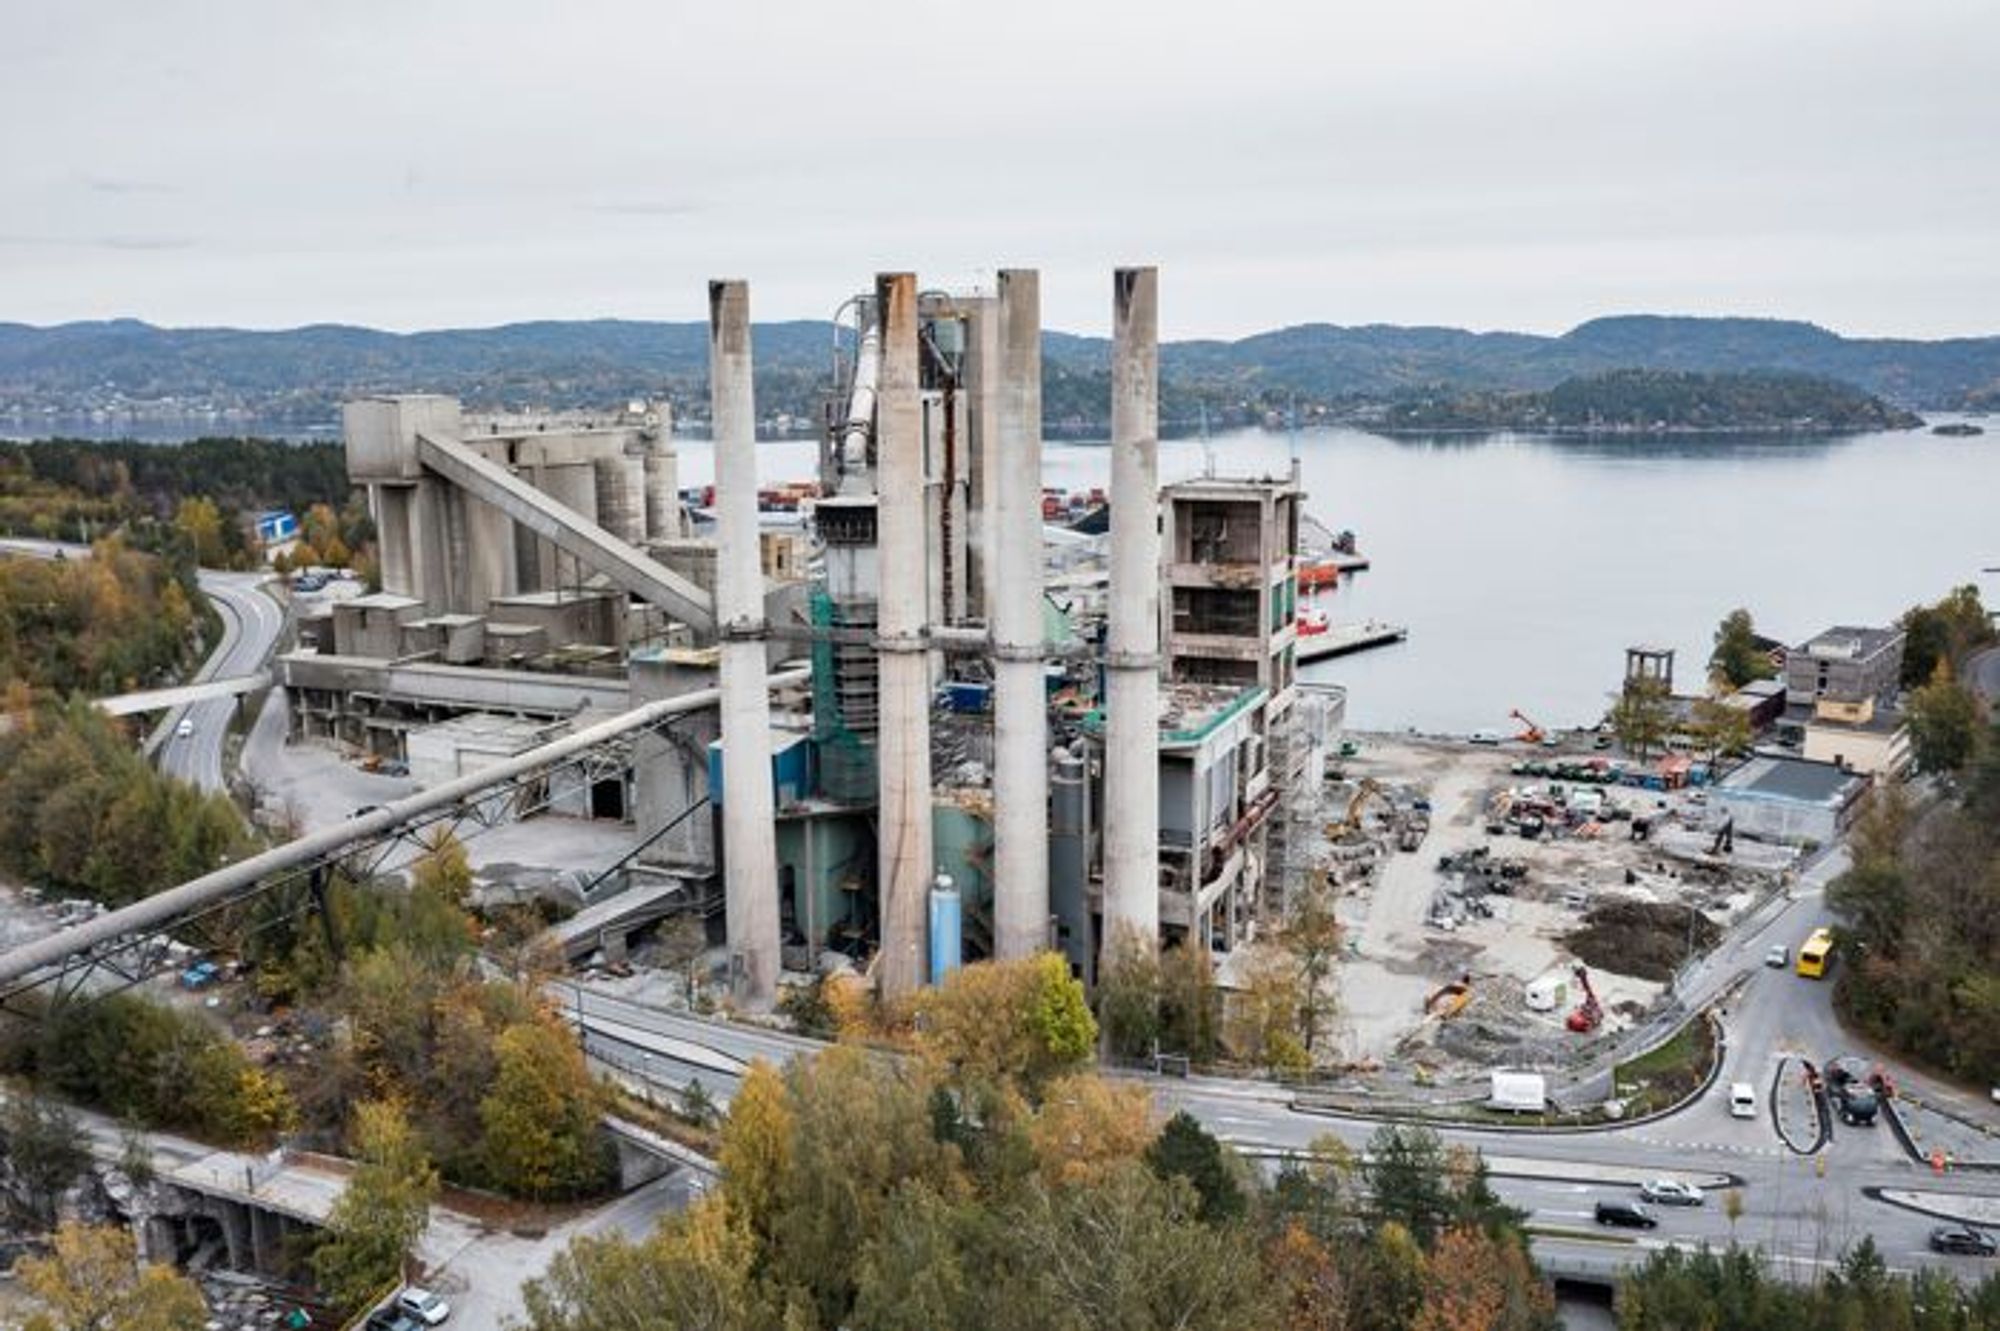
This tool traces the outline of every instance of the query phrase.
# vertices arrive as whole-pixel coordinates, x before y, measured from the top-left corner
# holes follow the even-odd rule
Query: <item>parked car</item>
[[[1599,1201],[1595,1207],[1595,1221],[1600,1225],[1649,1229],[1657,1227],[1659,1221],[1641,1204],[1623,1201]]]
[[[397,1308],[392,1307],[378,1310],[369,1316],[364,1325],[364,1331],[424,1331],[423,1324],[407,1313]]]
[[[1656,1178],[1645,1183],[1639,1191],[1646,1202],[1662,1205],[1685,1206],[1702,1206],[1705,1201],[1705,1195],[1699,1187],[1682,1181],[1668,1178]]]
[[[1982,1256],[1994,1256],[1996,1249],[1995,1239],[1979,1230],[1965,1225],[1936,1226],[1930,1233],[1929,1244],[1934,1251],[1947,1254]]]
[[[413,1286],[404,1289],[397,1299],[396,1306],[399,1310],[417,1319],[425,1326],[438,1326],[449,1318],[451,1311],[450,1303],[436,1292],[420,1287]]]
[[[1790,951],[1787,944],[1772,944],[1765,954],[1764,963],[1767,967],[1782,969],[1788,968],[1790,964]]]

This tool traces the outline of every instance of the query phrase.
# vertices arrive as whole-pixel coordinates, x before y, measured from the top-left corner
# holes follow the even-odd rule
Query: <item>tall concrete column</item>
[[[915,275],[898,273],[877,276],[877,298],[882,330],[882,359],[876,405],[876,432],[880,590],[878,616],[879,706],[879,870],[881,939],[877,986],[884,997],[904,995],[924,983],[927,896],[933,869],[932,792],[929,725],[930,677],[924,634],[927,604],[928,556]]]
[[[998,302],[993,298],[981,296],[960,301],[968,318],[965,393],[969,406],[965,437],[970,450],[968,510],[968,609],[971,616],[991,623],[994,579],[993,530],[996,514],[994,499],[1000,387]]]
[[[1159,588],[1157,272],[1150,268],[1119,269],[1114,275],[1114,330],[1111,419],[1112,447],[1104,815],[1105,823],[1103,918],[1107,939],[1135,933],[1150,948],[1158,943],[1159,739]]]
[[[678,483],[677,460],[673,442],[671,405],[663,398],[648,404],[649,425],[642,435],[645,446],[643,462],[645,501],[645,530],[648,541],[664,541],[682,536]]]
[[[710,282],[711,333],[710,364],[718,533],[715,603],[720,650],[720,708],[723,744],[725,920],[735,999],[750,1009],[768,1008],[774,998],[780,963],[780,943],[764,611],[764,588],[759,547],[752,354],[747,284],[739,281]]]
[[[995,686],[994,826],[994,947],[1001,959],[1029,956],[1048,947],[1050,905],[1048,870],[1049,748],[1044,670],[1042,517],[1040,499],[1042,463],[1039,277],[1035,270],[1002,270],[998,277],[999,367],[997,451],[994,468],[996,514],[987,543],[995,561],[991,607]]]

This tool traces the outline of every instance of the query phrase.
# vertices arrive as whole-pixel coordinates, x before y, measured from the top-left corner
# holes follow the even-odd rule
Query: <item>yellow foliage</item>
[[[1041,1176],[1051,1184],[1076,1184],[1093,1182],[1111,1164],[1140,1157],[1156,1134],[1149,1095],[1143,1084],[1116,1082],[1088,1072],[1059,1077],[1046,1088],[1042,1106],[1028,1126],[1028,1135]]]

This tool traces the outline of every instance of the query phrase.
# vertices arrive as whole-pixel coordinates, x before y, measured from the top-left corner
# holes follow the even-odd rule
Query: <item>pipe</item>
[[[928,568],[915,276],[907,272],[877,276],[877,304],[882,349],[876,423],[880,592],[878,607],[879,717],[879,872],[881,948],[877,972],[879,991],[887,999],[908,994],[924,982],[927,899],[933,873],[932,793],[929,726],[930,688],[929,654],[925,638]]]
[[[1119,269],[1114,275],[1110,556],[1107,638],[1107,703],[1104,796],[1104,919],[1106,936],[1123,945],[1131,934],[1147,949],[1156,948],[1159,928],[1159,580],[1157,271],[1151,267]]]
[[[721,656],[720,678],[724,792],[723,800],[725,925],[735,999],[747,1008],[764,1011],[774,1002],[780,962],[780,937],[766,648],[766,628],[758,514],[753,373],[748,288],[742,281],[710,282],[710,376],[718,527],[715,606]]]
[[[870,490],[868,453],[870,440],[874,436],[882,350],[881,321],[878,302],[874,319],[869,322],[866,308],[861,311],[862,324],[857,341],[854,370],[847,414],[841,430],[839,448],[841,493],[866,493]]]
[[[995,882],[994,954],[1002,959],[1031,956],[1049,946],[1048,827],[1048,730],[1044,675],[1041,486],[1041,380],[1039,278],[1035,270],[1001,270],[998,279],[1000,377],[995,506],[989,546],[995,551],[994,602],[987,608],[994,638],[995,759],[994,764]]]
[[[308,865],[357,842],[375,839],[417,816],[466,801],[529,772],[555,764],[626,733],[650,727],[670,717],[716,705],[720,700],[720,690],[704,689],[649,703],[495,764],[227,866],[70,928],[0,954],[0,985],[10,985],[39,970],[123,937],[158,930],[179,918],[247,894],[264,879]],[[811,671],[800,669],[770,677],[771,688],[808,683]]]

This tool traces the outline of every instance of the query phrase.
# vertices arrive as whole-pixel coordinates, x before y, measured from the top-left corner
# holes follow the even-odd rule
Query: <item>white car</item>
[[[1789,947],[1785,944],[1772,944],[1765,955],[1764,963],[1767,967],[1783,969],[1790,965],[1790,954]]]
[[[450,1316],[451,1306],[440,1294],[420,1287],[408,1287],[397,1297],[396,1308],[428,1326],[436,1326],[445,1322]]]
[[[188,738],[194,734],[194,724],[191,718],[183,717],[176,726],[175,735],[180,738]]]
[[[1706,1198],[1701,1189],[1691,1184],[1670,1178],[1655,1178],[1641,1186],[1641,1195],[1648,1202],[1660,1205],[1689,1206],[1701,1206]]]

